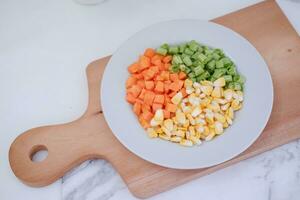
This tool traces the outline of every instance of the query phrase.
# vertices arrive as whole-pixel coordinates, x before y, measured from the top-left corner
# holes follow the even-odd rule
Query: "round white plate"
[[[220,25],[210,22],[198,20],[174,20],[156,24],[142,30],[134,35],[124,43],[121,46],[112,56],[105,70],[102,82],[101,95],[101,99],[105,118],[113,133],[126,148],[143,159],[162,166],[180,169],[191,169],[209,167],[226,161],[236,156],[245,150],[258,138],[265,126],[268,120],[272,109],[273,99],[273,89],[272,80],[267,66],[262,57],[252,45],[240,35],[229,29]],[[226,54],[233,59],[237,67],[238,71],[246,77],[244,103],[243,108],[236,113],[233,125],[226,129],[224,134],[209,142],[204,142],[200,146],[186,147],[159,139],[149,139],[145,131],[141,126],[130,105],[125,101],[125,82],[129,75],[127,68],[131,63],[135,62],[147,47],[158,48],[162,43],[176,44],[189,41],[194,40],[212,47],[223,49]]]

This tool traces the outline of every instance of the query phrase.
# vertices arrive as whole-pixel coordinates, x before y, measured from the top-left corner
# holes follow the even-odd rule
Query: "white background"
[[[49,199],[62,199],[61,179],[49,186],[37,189],[26,186],[16,179],[9,167],[8,158],[8,149],[14,138],[26,130],[38,126],[67,122],[75,119],[83,113],[87,104],[87,86],[85,72],[85,68],[88,63],[96,59],[113,53],[119,45],[134,33],[151,24],[166,20],[184,18],[211,19],[258,2],[257,0],[232,0],[228,1],[208,0],[199,1],[189,0],[108,0],[98,6],[82,6],[70,0],[56,0],[48,1],[28,0],[24,1],[10,0],[0,0],[0,147],[0,200],[7,200],[28,199],[32,200]],[[191,183],[176,189],[180,194],[190,193],[195,184]],[[238,188],[232,188],[225,193],[231,194],[227,197],[235,197],[235,193]],[[120,193],[120,198],[131,197],[127,190]],[[229,178],[231,172],[225,172],[218,176]],[[265,193],[258,189],[257,197],[265,197]],[[164,198],[171,198],[172,192],[163,194]],[[243,183],[234,179],[239,185]],[[197,190],[193,190],[195,196]]]

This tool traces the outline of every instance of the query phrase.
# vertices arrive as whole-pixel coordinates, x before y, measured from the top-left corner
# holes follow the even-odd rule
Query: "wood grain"
[[[131,192],[137,197],[146,198],[167,190],[191,180],[208,174],[283,144],[287,143],[300,137],[300,87],[300,39],[274,1],[266,1],[213,20],[215,22],[231,28],[245,37],[255,46],[265,59],[270,69],[274,85],[274,105],[270,120],[259,139],[247,150],[234,159],[213,167],[194,170],[178,170],[161,167],[148,162],[134,155],[122,146],[112,133],[106,123],[101,110],[100,95],[100,84],[103,70],[110,57],[102,58],[91,63],[87,68],[87,72],[89,91],[89,103],[86,112],[76,121],[65,124],[35,128],[27,131],[15,139],[10,148],[9,157],[11,167],[16,176],[26,184],[37,187],[48,185],[62,176],[69,170],[85,160],[93,158],[102,158],[108,160],[120,174]],[[30,158],[32,154],[41,149],[48,149],[48,156],[43,162],[32,162]]]

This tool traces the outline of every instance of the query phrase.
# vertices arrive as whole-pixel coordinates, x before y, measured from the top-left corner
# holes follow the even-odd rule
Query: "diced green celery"
[[[208,63],[206,64],[208,65],[206,65],[208,69],[213,70],[215,69],[216,62],[217,61],[213,60]]]
[[[174,55],[172,59],[172,64],[179,64],[183,63],[182,59],[181,59],[180,55]]]
[[[206,71],[204,72],[198,76],[197,77],[197,82],[199,78],[199,80],[204,80],[210,77],[210,75],[208,71]]]
[[[175,73],[179,72],[180,71],[179,66],[180,65],[172,65],[171,67],[171,71]]]
[[[228,67],[227,70],[227,74],[232,75],[236,75],[237,73],[236,69],[234,65],[232,65]]]
[[[226,68],[218,68],[217,70],[216,68],[212,76],[216,77],[214,78],[219,78],[225,74],[227,70]]]
[[[173,46],[169,47],[169,53],[172,54],[176,54],[180,51],[179,50],[178,46]]]
[[[203,52],[203,48],[200,46],[199,45],[197,52],[202,53]]]
[[[185,48],[184,53],[190,56],[193,55],[194,52],[190,49],[189,48]]]
[[[164,44],[159,47],[169,50],[167,49],[169,49],[169,45],[166,43],[164,43]]]
[[[194,40],[193,40],[188,43],[189,49],[193,51],[194,52],[198,50],[199,44]]]
[[[183,53],[186,47],[186,46],[187,45],[183,44],[179,46],[179,52],[182,53]]]
[[[225,79],[226,83],[229,82],[231,82],[233,80],[231,75],[224,75],[223,78]]]
[[[225,57],[221,59],[225,67],[227,67],[231,65],[232,65],[232,61],[229,59],[231,58]]]
[[[216,61],[216,68],[223,68],[224,66],[223,62],[221,61],[223,60],[220,60]]]
[[[193,69],[193,70],[196,76],[197,76],[203,73],[204,72],[204,68],[203,70],[202,66],[198,66],[194,68]]]
[[[235,86],[234,87],[234,82],[229,82],[227,87],[230,89],[234,90]]]
[[[183,64],[181,64],[180,63],[179,68],[181,71],[185,71],[187,67]]]
[[[194,82],[198,81],[197,80],[196,77],[191,77],[193,78],[189,78]]]
[[[160,47],[156,49],[156,51],[157,53],[165,56],[167,54],[168,50],[164,48]]]
[[[198,56],[200,61],[204,62],[207,57],[203,54],[202,53]]]
[[[222,57],[217,53],[214,53],[212,54],[214,59],[217,60],[218,60]]]
[[[197,77],[196,76],[194,72],[190,72],[188,75],[189,78]]]
[[[245,81],[245,77],[241,75],[234,75],[233,80],[235,82],[239,82],[237,83],[243,84]]]
[[[200,54],[201,53],[197,51],[197,52],[194,53],[191,57],[192,59],[197,60],[198,60],[198,58]]]
[[[237,82],[233,82],[234,84],[234,89],[237,90],[242,90],[242,85],[241,84]]]
[[[207,57],[204,61],[205,64],[212,60],[213,58],[212,54],[208,54],[210,55],[207,55]]]
[[[190,66],[192,65],[192,61],[191,61],[190,57],[187,56],[183,58],[183,63],[184,61],[185,65]]]
[[[184,71],[186,74],[187,74],[191,72],[191,69],[187,67],[186,67]]]

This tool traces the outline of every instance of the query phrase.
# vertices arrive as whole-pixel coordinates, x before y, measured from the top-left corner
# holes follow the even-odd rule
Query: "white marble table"
[[[47,1],[29,0],[25,1],[3,0],[0,4],[0,160],[0,200],[17,200],[21,199],[40,200],[53,200],[57,199],[72,200],[102,200],[135,199],[129,192],[119,176],[107,162],[100,160],[88,161],[70,172],[66,176],[47,187],[39,188],[32,188],[24,185],[16,179],[10,169],[7,157],[9,146],[16,136],[29,128],[49,124],[63,123],[75,119],[84,111],[87,104],[87,85],[84,71],[87,64],[94,59],[113,53],[119,45],[131,35],[144,27],[160,21],[179,18],[189,18],[210,19],[258,2],[257,0],[229,1],[163,0],[108,0],[98,6],[82,6],[70,0],[57,0]],[[154,197],[152,199],[200,199],[220,200],[225,199],[262,200],[266,199],[279,200],[300,200],[300,141],[298,140],[205,177],[196,180]]]

